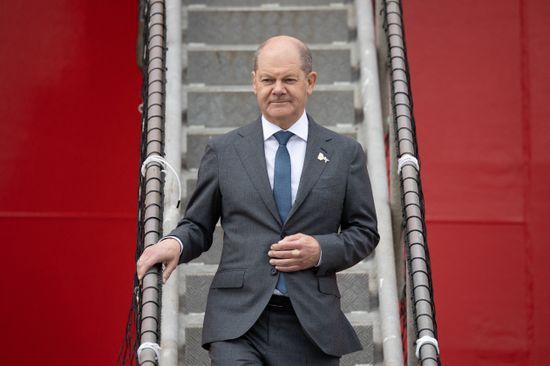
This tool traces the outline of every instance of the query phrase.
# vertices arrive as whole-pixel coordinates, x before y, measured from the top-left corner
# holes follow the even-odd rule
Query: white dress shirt
[[[305,111],[302,115],[287,131],[292,132],[294,135],[290,137],[286,146],[290,156],[291,166],[291,190],[292,204],[294,204],[303,168],[306,150],[308,134],[308,120]],[[267,171],[271,187],[273,190],[274,178],[274,168],[276,153],[279,147],[279,143],[273,135],[282,129],[278,126],[270,122],[262,115],[262,125],[264,140],[264,147]]]
[[[308,120],[305,110],[301,117],[287,130],[294,134],[288,141],[286,146],[290,156],[291,164],[291,190],[292,204],[294,204],[299,185],[304,163],[308,136]],[[264,149],[268,176],[271,187],[273,190],[274,178],[274,166],[276,154],[279,144],[277,140],[273,135],[282,129],[278,126],[270,122],[262,115],[262,125],[264,140]],[[321,265],[322,255],[321,251],[319,260],[315,267]],[[280,294],[276,289],[275,293]]]

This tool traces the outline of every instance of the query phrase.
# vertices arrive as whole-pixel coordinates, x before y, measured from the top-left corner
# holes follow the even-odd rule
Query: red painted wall
[[[0,156],[0,221],[2,270],[0,311],[1,317],[0,333],[4,351],[0,361],[1,365],[114,365],[122,338],[131,294],[135,240],[138,150],[140,121],[137,107],[140,101],[140,73],[135,61],[135,44],[138,19],[137,0],[95,1],[54,0],[50,1],[1,1],[0,6],[0,133],[2,149]]]
[[[546,119],[550,114],[550,73],[547,61],[550,57],[550,3],[544,0],[467,0],[449,1],[426,0],[422,1],[404,1],[405,18],[418,134],[423,171],[423,180],[427,206],[428,232],[432,258],[443,365],[546,365],[550,363],[547,347],[550,334],[550,294],[548,290],[550,250],[547,229],[550,207],[550,153],[544,149],[550,146],[550,125]]]
[[[135,61],[137,0],[0,2],[0,135],[3,149],[0,155],[0,221],[3,295],[0,304],[2,344],[8,345],[0,363],[8,365],[114,365],[129,305],[133,267],[139,127],[140,76]],[[550,251],[545,234],[550,204],[550,154],[543,149],[550,145],[550,125],[545,120],[550,113],[550,73],[545,61],[550,58],[550,5],[544,0],[437,0],[403,1],[428,218],[443,365],[547,365],[550,357],[544,348],[550,333],[550,297],[548,288]]]

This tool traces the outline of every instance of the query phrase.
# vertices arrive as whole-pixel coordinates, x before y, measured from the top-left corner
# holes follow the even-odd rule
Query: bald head
[[[285,51],[293,50],[298,52],[301,63],[301,68],[307,76],[312,70],[312,57],[310,49],[301,41],[296,38],[288,36],[274,36],[263,42],[257,49],[254,55],[253,71],[257,71],[261,55],[265,49]]]

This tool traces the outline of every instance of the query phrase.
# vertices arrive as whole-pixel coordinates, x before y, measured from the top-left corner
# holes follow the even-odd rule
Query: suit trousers
[[[304,331],[288,299],[274,296],[257,321],[249,331],[237,339],[211,343],[209,350],[212,366],[338,366],[340,358],[325,354],[317,345],[313,343]]]

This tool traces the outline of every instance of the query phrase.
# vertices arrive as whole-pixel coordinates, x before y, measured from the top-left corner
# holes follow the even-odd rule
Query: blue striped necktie
[[[294,134],[291,132],[281,130],[273,135],[278,140],[279,146],[275,156],[274,175],[273,192],[279,215],[282,222],[284,223],[292,206],[291,175],[291,169],[290,156],[288,151],[286,145],[289,140]],[[280,273],[276,287],[281,293],[285,294],[288,292],[285,279],[283,273]]]

